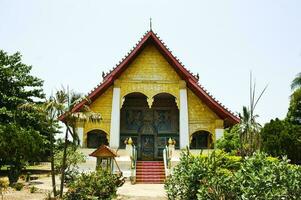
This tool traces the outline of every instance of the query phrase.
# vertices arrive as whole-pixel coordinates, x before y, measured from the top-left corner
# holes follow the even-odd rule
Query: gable
[[[149,81],[172,82],[177,82],[181,80],[180,76],[177,73],[174,69],[168,62],[165,58],[154,45],[150,43],[145,47],[142,51],[120,76],[118,79],[122,81]]]
[[[92,102],[100,96],[110,87],[114,84],[115,80],[119,79],[135,81],[140,79],[157,81],[155,79],[168,82],[169,80],[174,81],[179,78],[185,81],[188,88],[209,108],[218,116],[230,125],[235,124],[239,122],[239,118],[232,113],[220,103],[216,100],[207,92],[203,88],[198,82],[198,79],[182,65],[180,61],[174,56],[160,39],[153,31],[149,31],[144,36],[128,55],[109,73],[105,75],[102,83],[87,95]],[[154,72],[158,70],[153,70],[144,68],[144,74],[140,63],[146,63],[146,65],[158,66],[158,61],[162,60],[161,55],[165,58],[164,64],[159,66],[167,66],[166,61],[173,69],[173,71],[165,70],[166,74],[162,71]],[[90,103],[86,100],[83,100],[74,106],[71,112],[76,112],[80,110],[84,104]],[[166,84],[162,86],[163,90],[170,89],[166,91],[173,90]],[[150,43],[162,54],[159,56],[152,46],[148,47]],[[65,116],[64,114],[58,118],[64,122]],[[144,90],[148,89],[146,84],[140,86]],[[159,59],[154,59],[151,57],[157,55]],[[149,56],[142,56],[146,53],[153,56],[147,57]],[[157,85],[151,88],[156,89]],[[177,98],[178,98],[178,95],[173,95]],[[171,94],[175,94],[174,90]],[[176,72],[177,76],[173,73]],[[164,68],[158,68],[159,70]],[[125,71],[129,71],[124,74]],[[128,67],[132,65],[133,67]]]

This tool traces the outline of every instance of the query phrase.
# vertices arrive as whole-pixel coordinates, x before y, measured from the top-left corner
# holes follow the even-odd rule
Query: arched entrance
[[[132,93],[125,96],[122,108],[121,107],[120,132],[120,148],[125,148],[124,142],[127,138],[131,137],[138,150],[138,160],[158,160],[163,158],[163,150],[166,145],[168,140],[170,137],[178,141],[179,139],[179,112],[175,101],[175,97],[167,93],[162,93],[155,95],[151,101],[142,93]],[[148,103],[152,101],[152,106]]]
[[[96,129],[96,130],[89,131],[87,134],[87,148],[97,148],[102,145],[108,145],[107,135],[104,131]]]
[[[191,139],[190,145],[190,149],[207,149],[211,148],[212,140],[212,134],[210,132],[201,130],[203,131],[198,131],[192,134]]]

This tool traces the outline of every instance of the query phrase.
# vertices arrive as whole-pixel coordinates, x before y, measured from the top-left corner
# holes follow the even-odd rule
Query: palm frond
[[[294,90],[298,88],[301,88],[301,72],[299,73],[298,73],[294,79],[291,84],[291,89]]]
[[[268,86],[268,84],[267,84],[260,94],[255,103],[254,106],[253,110],[254,110],[257,104],[266,90]]]

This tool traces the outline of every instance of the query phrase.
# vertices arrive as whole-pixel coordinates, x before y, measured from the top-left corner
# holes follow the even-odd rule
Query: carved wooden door
[[[154,158],[154,135],[142,135],[141,138],[141,159],[144,160],[153,160]]]

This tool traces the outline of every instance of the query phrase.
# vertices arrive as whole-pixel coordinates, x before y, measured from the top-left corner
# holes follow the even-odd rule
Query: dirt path
[[[4,193],[4,197],[3,200],[41,200],[45,199],[46,196],[47,198],[47,192],[45,191],[38,191],[34,193],[30,193],[30,190],[28,188],[24,188],[20,191],[15,191],[14,189],[10,189]],[[1,200],[1,196],[0,198]]]
[[[122,187],[118,188],[117,192],[118,196],[115,200],[167,200],[163,184],[137,184],[133,185],[129,182],[126,182]],[[16,191],[11,188],[5,192],[4,196],[4,200],[44,200],[47,196],[48,192],[51,191],[51,177],[40,177],[40,178],[29,183],[25,183],[25,187],[20,191]],[[30,187],[35,186],[39,190],[34,193],[30,193]],[[59,179],[57,179],[57,183],[59,183]],[[1,195],[0,198],[1,200]]]

